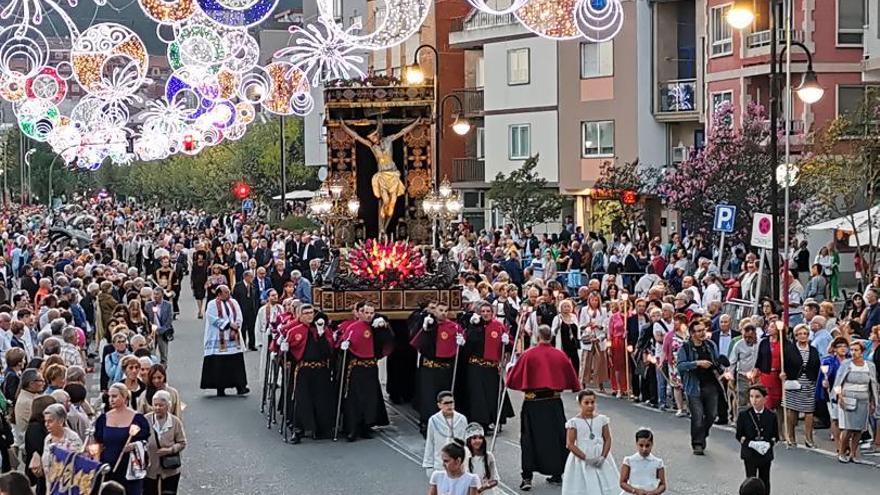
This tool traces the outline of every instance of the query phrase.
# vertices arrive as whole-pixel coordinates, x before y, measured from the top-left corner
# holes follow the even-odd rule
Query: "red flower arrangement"
[[[365,243],[357,245],[351,252],[348,263],[351,273],[357,276],[377,283],[380,288],[393,288],[399,286],[406,278],[424,276],[426,271],[421,255],[414,245],[403,241],[390,242],[368,239]]]

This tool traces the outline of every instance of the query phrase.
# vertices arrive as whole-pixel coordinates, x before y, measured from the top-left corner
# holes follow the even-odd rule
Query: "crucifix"
[[[340,119],[339,123],[342,129],[358,142],[370,149],[373,154],[377,164],[377,171],[373,176],[371,182],[374,196],[380,200],[379,218],[380,222],[380,232],[385,232],[393,216],[397,199],[404,194],[406,190],[401,178],[400,172],[393,159],[393,143],[411,131],[422,122],[421,118],[417,118],[398,132],[387,136],[383,136],[383,122],[381,116],[378,116],[375,130],[371,132],[364,138]]]

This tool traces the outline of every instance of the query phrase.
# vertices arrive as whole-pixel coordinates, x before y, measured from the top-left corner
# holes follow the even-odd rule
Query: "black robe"
[[[469,325],[467,333],[466,352],[469,358],[466,370],[467,400],[468,411],[466,416],[470,421],[480,423],[485,429],[490,425],[494,425],[498,416],[499,389],[501,385],[501,370],[497,367],[489,367],[470,363],[470,358],[484,359],[484,337],[485,327],[482,323]],[[500,424],[506,423],[506,419],[514,416],[514,412],[507,392],[505,391],[502,403],[502,413],[500,417]]]
[[[331,345],[326,338],[317,336],[311,329],[306,342],[302,360],[293,364],[292,388],[291,393],[292,403],[289,407],[292,412],[292,424],[295,429],[302,432],[311,432],[316,438],[329,438],[334,427],[335,411],[335,398],[331,378],[330,360],[332,353]]]

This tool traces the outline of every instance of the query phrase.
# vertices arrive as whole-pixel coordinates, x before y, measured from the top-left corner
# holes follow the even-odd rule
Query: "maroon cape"
[[[559,392],[566,390],[579,391],[581,387],[576,373],[569,358],[566,354],[547,343],[539,343],[537,346],[525,351],[517,360],[515,364],[507,373],[507,385],[510,389],[523,391],[547,389]]]
[[[318,328],[313,325],[309,327],[301,323],[287,329],[287,338],[291,355],[295,361],[302,361],[309,332],[316,336]],[[329,329],[325,329],[324,337],[329,344],[331,349],[334,347],[334,343],[332,333]]]

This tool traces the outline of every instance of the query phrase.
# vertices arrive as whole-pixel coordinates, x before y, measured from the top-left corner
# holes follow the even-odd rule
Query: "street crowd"
[[[56,452],[83,454],[103,464],[102,493],[177,494],[185,446],[185,401],[173,386],[175,373],[167,367],[185,283],[205,324],[201,388],[223,396],[230,389],[243,396],[258,382],[265,419],[291,443],[341,437],[353,442],[390,423],[386,402],[412,405],[425,441],[423,462],[432,494],[493,494],[500,482],[494,451],[497,435],[512,416],[520,416],[521,490],[530,491],[538,473],[567,493],[660,494],[667,490],[666,464],[652,453],[654,432],[642,428],[633,439],[634,454],[615,459],[611,451],[611,420],[598,411],[601,400],[627,400],[689,418],[693,455],[712,453],[707,440],[714,424],[734,425],[746,476],[741,493],[769,493],[775,443],[798,446],[796,424],[804,422],[802,446],[814,449],[816,428],[829,427],[841,463],[851,462],[880,448],[877,426],[880,355],[880,282],[841,302],[835,253],[827,247],[811,261],[804,245],[792,253],[787,322],[754,253],[736,244],[719,263],[711,245],[698,236],[673,234],[666,243],[639,230],[610,237],[580,231],[568,218],[559,234],[536,236],[529,229],[474,232],[467,223],[459,225],[454,240],[422,251],[430,270],[457,275],[464,307],[452,309],[446,301],[426,300],[405,321],[385,316],[367,300],[356,303],[348,316],[328,315],[312,300],[314,287],[331,286],[345,259],[322,232],[288,232],[240,215],[213,215],[200,211],[172,211],[103,199],[86,199],[53,212],[38,208],[12,208],[0,217],[0,356],[4,369],[0,400],[0,494],[50,493],[61,480],[52,460]],[[259,353],[261,376],[247,378],[244,356],[248,350]],[[563,391],[577,391],[578,415],[565,418]],[[515,412],[507,390],[522,391],[522,406]],[[383,392],[379,364],[384,358],[387,377]]]

